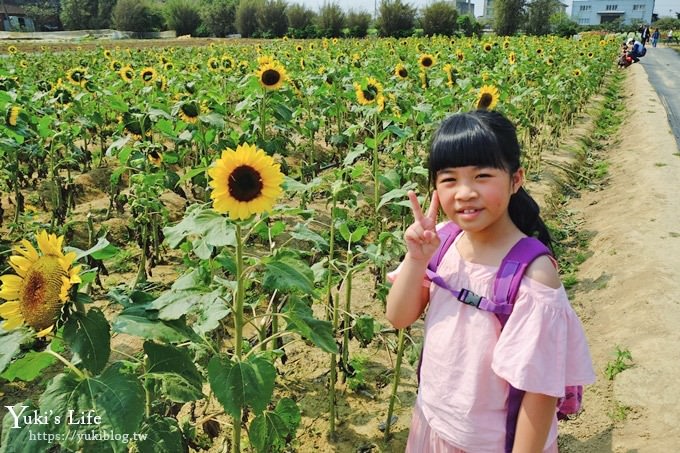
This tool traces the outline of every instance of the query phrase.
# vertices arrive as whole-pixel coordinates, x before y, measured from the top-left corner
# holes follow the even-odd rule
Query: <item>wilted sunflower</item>
[[[152,123],[151,118],[147,115],[143,115],[135,106],[128,111],[124,113],[121,119],[125,131],[137,140],[141,140],[143,135],[148,138],[152,136]]]
[[[62,248],[64,237],[50,234],[43,230],[36,235],[39,252],[25,239],[21,241],[22,246],[13,247],[15,254],[9,258],[10,264],[17,275],[7,274],[0,277],[0,299],[7,301],[0,305],[0,317],[4,318],[2,329],[11,330],[27,325],[36,331],[37,337],[44,337],[52,331],[62,312],[62,308],[68,301],[68,293],[73,285],[82,282],[79,276],[80,266],[73,266],[76,255],[75,251],[64,255]]]
[[[126,82],[131,83],[135,77],[135,73],[132,67],[128,65],[128,66],[123,67],[119,72],[120,77]]]
[[[425,69],[429,69],[431,67],[436,63],[436,61],[435,57],[430,54],[424,54],[420,56],[419,61],[420,66]]]
[[[73,94],[70,90],[63,86],[59,84],[54,88],[53,96],[53,100],[57,103],[63,105],[61,106],[66,106],[72,103],[74,98]]]
[[[358,83],[354,83],[355,92],[357,97],[358,102],[362,105],[370,105],[376,103],[382,97],[383,87],[376,79],[372,78],[368,78],[363,86]]]
[[[47,92],[51,91],[53,87],[51,83],[50,82],[45,80],[42,80],[37,83],[37,87],[39,91],[46,92]]]
[[[142,80],[145,85],[149,85],[153,83],[157,77],[157,73],[154,68],[150,67],[147,67],[141,70],[140,76]]]
[[[19,116],[21,112],[21,108],[17,106],[11,106],[7,109],[6,118],[6,123],[11,126],[14,127],[17,125]]]
[[[253,145],[245,144],[237,146],[236,150],[227,149],[208,171],[211,180],[209,184],[213,189],[211,195],[214,209],[221,213],[228,213],[231,219],[247,219],[253,215],[270,210],[282,192],[281,185],[283,181],[283,175],[278,164],[262,150]]]
[[[178,112],[181,119],[186,123],[194,124],[197,123],[199,116],[201,112],[198,103],[194,101],[185,101],[187,102],[182,102],[179,106]]]
[[[86,73],[86,69],[82,67],[75,67],[77,68],[70,69],[67,74],[67,78],[71,83],[75,85],[79,85],[85,77]]]
[[[404,65],[402,63],[398,63],[395,67],[394,74],[396,76],[400,79],[406,79],[408,76],[408,72]]]
[[[481,87],[478,95],[477,104],[477,109],[493,110],[497,104],[499,99],[499,94],[498,90],[495,86],[489,85],[485,85]]]
[[[282,85],[286,77],[286,70],[278,63],[274,61],[261,65],[256,74],[261,86],[267,90],[278,90]]]

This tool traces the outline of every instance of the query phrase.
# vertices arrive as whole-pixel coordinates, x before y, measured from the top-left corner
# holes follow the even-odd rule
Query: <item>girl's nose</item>
[[[477,194],[476,190],[469,184],[462,183],[458,185],[456,192],[456,199],[463,200],[467,200],[472,198],[476,196]]]

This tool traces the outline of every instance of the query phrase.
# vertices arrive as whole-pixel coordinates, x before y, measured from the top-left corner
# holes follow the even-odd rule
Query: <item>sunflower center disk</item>
[[[56,320],[63,304],[60,298],[61,288],[63,284],[62,277],[68,277],[62,268],[57,257],[48,255],[41,257],[29,268],[20,291],[20,308],[22,316],[27,324],[37,330],[42,330],[52,325]]]
[[[233,170],[233,171],[229,177],[228,186],[230,195],[239,202],[248,202],[258,197],[262,192],[263,185],[260,173],[252,167],[247,165],[242,165]]]
[[[268,69],[262,73],[261,79],[264,84],[268,86],[272,86],[277,84],[281,78],[281,74],[277,71],[273,69]]]

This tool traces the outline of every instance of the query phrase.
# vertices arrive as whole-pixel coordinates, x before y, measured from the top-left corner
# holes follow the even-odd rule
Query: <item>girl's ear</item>
[[[525,175],[524,170],[523,168],[519,168],[511,177],[512,190],[513,194],[517,193],[522,186],[524,182]]]

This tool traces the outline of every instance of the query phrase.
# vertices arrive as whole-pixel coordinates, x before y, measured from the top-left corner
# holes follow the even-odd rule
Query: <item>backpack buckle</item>
[[[460,290],[458,297],[457,297],[459,301],[471,306],[478,308],[482,299],[482,296],[479,296],[472,292],[464,288]]]

